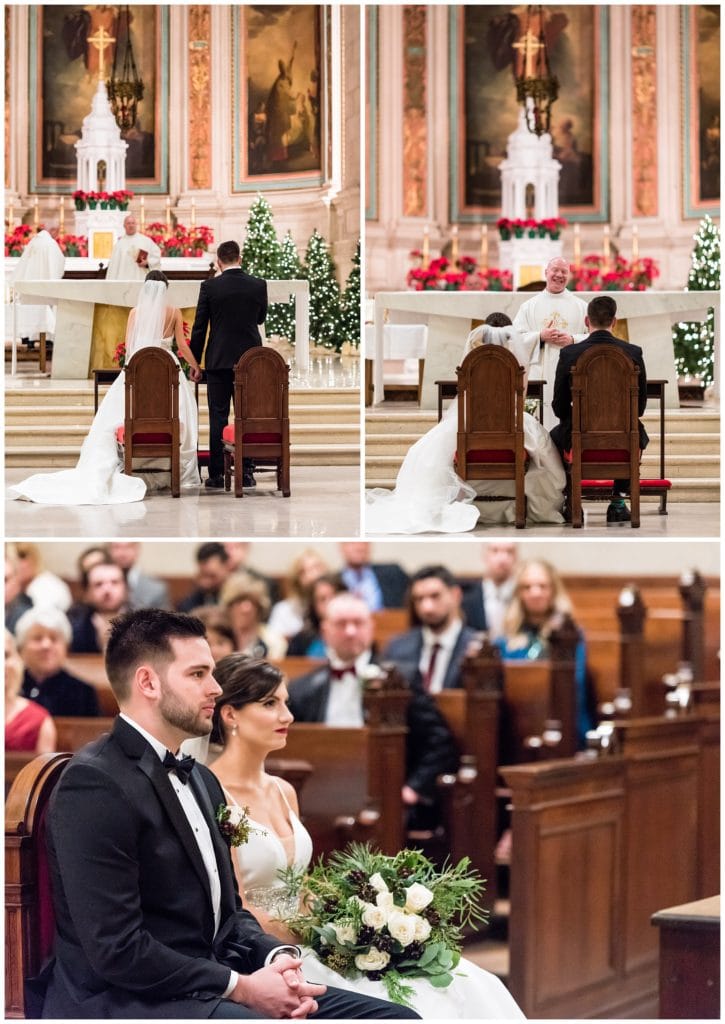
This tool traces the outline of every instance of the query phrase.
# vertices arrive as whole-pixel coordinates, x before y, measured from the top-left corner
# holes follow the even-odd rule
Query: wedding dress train
[[[269,829],[249,819],[252,830],[248,842],[233,849],[233,854],[238,857],[239,872],[245,883],[245,903],[260,907],[272,915],[282,918],[291,912],[281,895],[275,901],[275,890],[281,894],[283,884],[277,872],[292,865],[299,870],[306,869],[312,857],[312,843],[309,834],[287,803],[292,833],[287,842],[291,847],[289,854],[285,848],[285,841]],[[423,1019],[523,1019],[523,1014],[500,979],[469,961],[462,959],[454,973],[454,981],[445,989],[435,989],[426,979],[406,979],[413,989],[412,1004]],[[312,949],[303,948],[303,974],[308,981],[354,991],[364,995],[385,999],[389,998],[383,982],[365,978],[347,979],[322,964]],[[225,794],[230,805],[236,803],[229,794]]]
[[[488,524],[514,523],[513,497],[515,493],[513,481],[480,481],[473,484],[461,480],[455,472],[453,462],[457,444],[458,410],[454,401],[441,420],[409,449],[400,468],[393,491],[377,488],[366,491],[365,531],[371,534],[411,534],[427,532],[458,533],[473,530],[479,521]],[[564,523],[561,512],[565,475],[559,455],[546,430],[534,416],[524,412],[524,444],[530,458],[524,483],[527,500],[527,521],[533,523]],[[532,354],[513,328],[493,328],[483,324],[469,335],[463,356],[480,343],[501,344],[512,352],[526,369]],[[512,501],[473,504],[477,496],[509,494]]]

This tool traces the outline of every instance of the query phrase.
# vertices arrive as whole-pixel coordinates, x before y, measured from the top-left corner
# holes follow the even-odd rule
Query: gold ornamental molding
[[[189,93],[189,133],[188,137],[190,180],[190,189],[209,189],[212,185],[212,172],[211,163],[212,141],[210,136],[211,98],[211,10],[209,5],[192,5],[188,7],[189,71],[188,85]]]
[[[428,140],[427,125],[427,31],[428,9],[426,5],[405,5],[402,10],[403,24],[403,207],[405,216],[424,216],[427,209],[427,190],[426,173]]]
[[[632,164],[633,206],[632,213],[634,217],[656,216],[658,212],[657,187],[657,168],[658,164],[657,141],[656,32],[656,20],[657,14],[655,5],[634,5],[631,10],[632,58]]]

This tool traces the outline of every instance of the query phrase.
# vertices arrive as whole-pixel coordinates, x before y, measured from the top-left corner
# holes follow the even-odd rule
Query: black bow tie
[[[167,750],[163,763],[164,768],[168,771],[176,771],[177,776],[183,784],[187,784],[190,775],[195,763],[195,759],[188,755],[177,759],[171,751]]]

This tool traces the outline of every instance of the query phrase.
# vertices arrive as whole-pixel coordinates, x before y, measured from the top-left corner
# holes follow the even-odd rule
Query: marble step
[[[94,412],[92,404],[28,404],[14,404],[5,409],[5,426],[18,427],[37,423],[40,407],[45,422],[55,427],[84,426],[86,430],[90,425]],[[359,406],[343,403],[336,404],[290,405],[290,419],[293,424],[341,424],[359,426]],[[208,424],[208,407],[200,402],[199,417],[201,425]]]
[[[665,435],[665,454],[667,465],[671,459],[688,455],[707,456],[718,459],[720,452],[720,440],[717,434],[706,433],[689,435],[681,434]],[[402,457],[421,435],[412,433],[374,433],[366,434],[366,455],[398,454]],[[650,436],[650,443],[647,449],[647,456],[658,455],[660,446],[659,435]]]
[[[78,446],[67,445],[40,450],[34,445],[18,445],[11,450],[6,450],[6,468],[22,467],[31,471],[47,469],[51,470],[75,466],[78,456]],[[319,444],[291,443],[291,461],[293,466],[353,466],[359,464],[359,445],[329,443]]]

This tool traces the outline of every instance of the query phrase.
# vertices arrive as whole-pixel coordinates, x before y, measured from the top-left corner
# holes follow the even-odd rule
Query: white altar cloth
[[[384,400],[383,363],[385,348],[383,327],[387,324],[416,322],[428,324],[428,337],[420,408],[434,409],[437,405],[437,391],[434,380],[455,377],[455,369],[460,363],[465,341],[473,319],[483,320],[493,311],[504,312],[513,320],[520,306],[533,295],[526,292],[468,292],[405,291],[401,292],[378,292],[375,297],[375,334],[374,351],[365,354],[374,359],[374,404]],[[642,347],[648,377],[666,379],[665,400],[668,407],[679,407],[677,379],[671,335],[672,325],[682,320],[704,320],[708,306],[715,308],[715,383],[717,389],[719,378],[720,292],[679,292],[647,291],[643,292],[576,292],[585,303],[598,295],[611,294],[617,304],[618,318],[627,320],[629,341]]]

